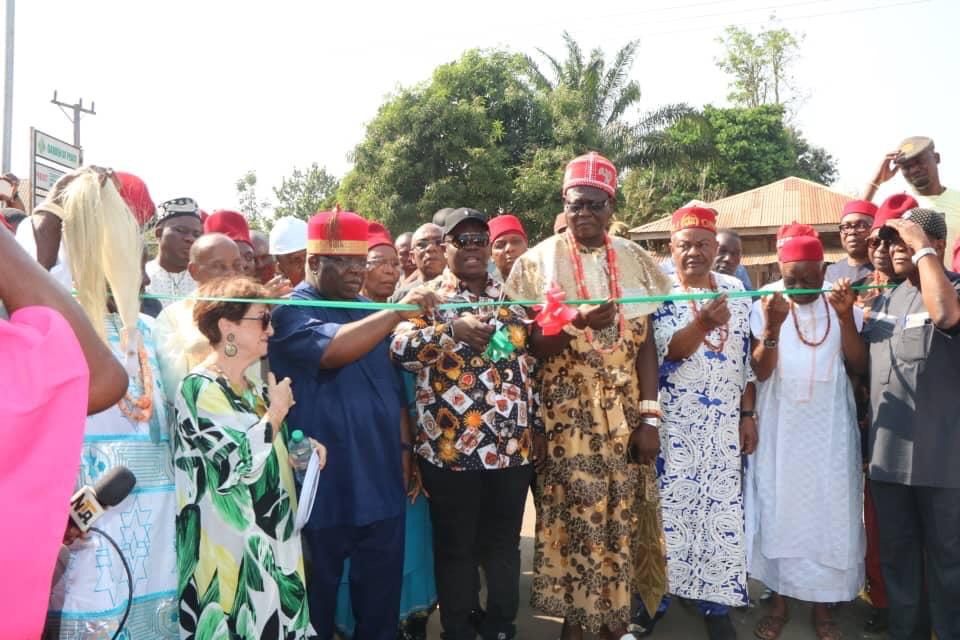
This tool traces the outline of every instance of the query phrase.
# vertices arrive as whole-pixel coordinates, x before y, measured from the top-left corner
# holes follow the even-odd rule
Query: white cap
[[[307,249],[307,240],[308,226],[306,221],[295,217],[287,216],[278,219],[270,231],[269,240],[269,251],[271,255],[283,255]]]

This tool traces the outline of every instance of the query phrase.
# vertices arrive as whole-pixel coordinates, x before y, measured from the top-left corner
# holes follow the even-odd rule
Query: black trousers
[[[922,637],[929,638],[931,625],[939,640],[960,640],[960,489],[918,487],[870,480],[870,488],[878,519],[880,562],[889,602],[889,639],[894,640],[909,640]]]
[[[498,470],[470,471],[449,471],[420,460],[420,468],[424,487],[430,496],[430,510],[433,534],[435,573],[444,640],[475,640],[477,633],[469,621],[469,614],[476,604],[476,575],[478,561],[484,572],[487,584],[486,614],[479,633],[485,640],[499,637],[514,638],[519,600],[520,551],[519,542],[524,506],[532,472],[530,465]]]

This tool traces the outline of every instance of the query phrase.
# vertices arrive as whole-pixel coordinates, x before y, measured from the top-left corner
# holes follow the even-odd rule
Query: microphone
[[[121,465],[110,470],[98,481],[94,487],[84,486],[74,494],[71,499],[69,527],[71,522],[84,533],[88,531],[96,520],[102,516],[106,509],[120,503],[130,494],[136,483],[136,476],[126,467]]]

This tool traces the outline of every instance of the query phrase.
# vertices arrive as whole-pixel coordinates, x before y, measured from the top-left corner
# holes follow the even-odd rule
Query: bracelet
[[[880,185],[874,182],[870,182],[871,186],[872,186],[876,189],[879,189],[880,187]]]
[[[662,412],[659,401],[655,400],[641,400],[639,407],[640,416],[651,416],[657,418],[662,418]]]
[[[756,410],[745,410],[741,409],[740,414],[740,418],[749,418],[756,419]]]
[[[936,250],[931,247],[925,247],[916,252],[911,258],[914,265],[917,265],[921,259],[929,255],[936,256]]]
[[[640,423],[653,427],[655,429],[659,429],[660,423],[659,418],[651,416],[641,416]]]

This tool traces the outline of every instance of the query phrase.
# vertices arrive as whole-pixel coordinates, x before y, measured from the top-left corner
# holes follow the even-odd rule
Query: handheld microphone
[[[83,532],[87,532],[96,520],[100,518],[107,508],[117,505],[129,495],[136,483],[136,477],[126,466],[119,466],[110,470],[98,481],[94,487],[84,486],[74,494],[71,500],[69,527],[71,522]]]

